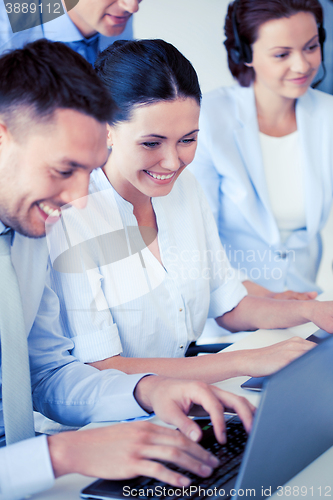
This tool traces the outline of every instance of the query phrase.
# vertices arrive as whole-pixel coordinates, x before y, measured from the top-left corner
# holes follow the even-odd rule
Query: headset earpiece
[[[240,64],[241,58],[241,56],[238,48],[233,48],[231,49],[230,49],[229,53],[232,60],[235,64]]]
[[[321,59],[322,63],[323,75],[319,80],[314,83],[311,84],[311,87],[315,89],[316,88],[320,85],[325,78],[327,73],[324,60],[324,43],[326,39],[326,31],[322,23],[321,22],[318,26],[318,33],[319,41],[321,52]]]
[[[319,25],[318,26],[318,34],[320,46],[321,47],[322,61],[324,61],[324,43],[326,39],[326,31],[322,23]]]
[[[235,64],[248,63],[252,63],[252,50],[251,46],[247,43],[241,40],[238,31],[237,15],[237,11],[239,0],[235,0],[234,2],[232,16],[232,22],[233,32],[235,43],[235,47],[230,50],[230,56],[232,60]]]
[[[246,63],[252,63],[252,61],[253,55],[251,46],[248,43],[242,42],[243,52],[243,62]]]

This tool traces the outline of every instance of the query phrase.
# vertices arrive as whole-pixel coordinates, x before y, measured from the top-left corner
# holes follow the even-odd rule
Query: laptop
[[[242,388],[251,390],[256,391],[261,391],[263,387],[264,381],[269,377],[252,377],[249,379],[241,385]],[[331,334],[330,334],[324,330],[320,329],[318,329],[315,333],[306,338],[306,340],[311,341],[317,344],[323,342],[326,338],[330,337]]]
[[[228,435],[227,447],[215,443],[212,447],[211,440],[208,448],[215,452],[223,462],[223,453],[233,453],[234,448],[239,451],[231,459],[233,466],[230,470],[222,463],[209,478],[199,478],[191,474],[193,489],[179,494],[176,488],[149,478],[140,477],[133,480],[117,481],[98,480],[81,492],[81,499],[91,499],[130,498],[134,496],[144,499],[175,499],[180,497],[224,499],[231,498],[239,500],[244,497],[267,498],[309,464],[333,445],[333,335],[316,347],[291,363],[265,381],[260,404],[255,417],[252,431],[245,444],[246,436],[238,417],[229,421],[227,426],[236,428],[236,447],[233,442],[235,438]],[[205,437],[202,443],[205,446]]]

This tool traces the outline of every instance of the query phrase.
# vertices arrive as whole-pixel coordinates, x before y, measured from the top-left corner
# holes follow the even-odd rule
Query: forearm
[[[309,301],[293,301],[277,300],[264,297],[257,297],[248,295],[231,311],[216,319],[217,323],[221,326],[233,332],[240,331],[250,331],[258,329],[273,329],[286,328],[299,325],[307,322],[311,320],[313,302]]]
[[[58,369],[46,374],[39,384],[33,387],[33,398],[35,408],[46,416],[66,425],[82,426],[95,421],[101,421],[122,420],[146,415],[133,396],[134,389],[143,375],[138,374],[129,376],[117,371],[106,371],[102,372],[77,361],[74,361]]]
[[[91,364],[101,370],[112,368],[117,369],[129,374],[148,372],[154,373],[158,375],[174,378],[178,378],[203,381],[207,383],[214,383],[229,378],[244,375],[248,371],[246,367],[246,351],[237,351],[233,352],[224,352],[217,354],[210,354],[203,356],[183,358],[129,358],[121,356],[116,356],[97,362]]]
[[[246,280],[241,283],[245,286],[245,287],[249,295],[254,295],[252,296],[260,297],[273,298],[273,292],[272,292],[266,288],[256,283],[249,280]]]
[[[273,292],[266,288],[256,283],[249,280],[242,281],[242,283],[245,287],[249,295],[252,295],[258,297],[263,297],[280,300],[310,300],[315,299],[318,294],[314,291],[304,292],[296,292],[291,290],[287,290],[283,292]]]

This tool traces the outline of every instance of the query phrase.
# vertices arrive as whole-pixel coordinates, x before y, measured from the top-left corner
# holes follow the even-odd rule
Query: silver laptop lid
[[[272,493],[333,445],[333,336],[274,375],[265,382],[265,389],[256,416],[254,426],[248,441],[245,453],[235,487],[236,491],[256,489],[255,498],[268,498],[262,492],[270,487]]]

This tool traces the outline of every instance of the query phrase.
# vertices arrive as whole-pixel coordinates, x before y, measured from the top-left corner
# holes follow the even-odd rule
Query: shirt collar
[[[0,236],[11,230],[11,228],[7,226],[5,226],[0,220]],[[11,244],[13,244],[13,243],[15,236],[15,231],[12,232]]]
[[[44,36],[48,39],[52,41],[58,41],[66,43],[77,41],[85,41],[85,38],[78,29],[73,22],[66,11],[64,9],[64,14],[58,17],[51,21],[47,22],[43,24]],[[86,40],[92,41],[90,40],[97,37],[100,35],[97,33],[92,37]]]
[[[95,189],[100,191],[110,189],[113,191],[118,207],[120,207],[127,212],[133,213],[133,205],[129,202],[120,196],[120,195],[114,188],[104,173],[102,169],[103,168],[99,168],[94,170],[91,174],[90,178],[92,184],[95,184]]]
[[[51,21],[49,21],[42,25],[44,37],[52,41],[58,41],[68,43],[78,41],[83,41],[90,42],[94,40],[98,37],[99,39],[99,50],[102,51],[116,40],[127,40],[133,38],[133,14],[130,18],[127,23],[124,31],[118,35],[109,37],[98,33],[86,39],[73,22],[64,8],[64,14]]]
[[[0,234],[4,233],[5,231],[6,233],[7,228],[0,220]]]

